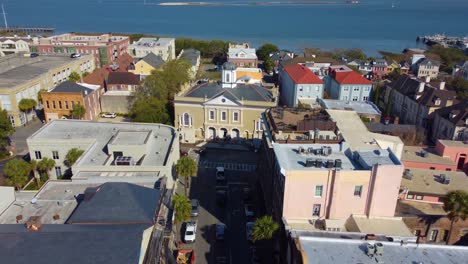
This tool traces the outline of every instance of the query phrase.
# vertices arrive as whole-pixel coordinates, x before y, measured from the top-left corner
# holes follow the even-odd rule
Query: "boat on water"
[[[348,4],[359,4],[360,2],[361,1],[353,0],[349,0],[345,2]]]

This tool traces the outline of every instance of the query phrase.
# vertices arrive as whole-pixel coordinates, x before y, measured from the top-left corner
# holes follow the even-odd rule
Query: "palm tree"
[[[52,159],[46,157],[44,158],[38,162],[37,167],[39,170],[46,173],[48,178],[50,179],[50,175],[49,173],[52,168],[54,168],[55,164],[55,161]]]
[[[39,188],[40,184],[40,176],[38,172],[38,164],[37,160],[31,160],[30,163],[31,169],[33,172],[35,180],[36,178],[36,183]]]
[[[446,244],[448,244],[451,235],[454,222],[457,222],[459,219],[466,220],[468,215],[468,193],[463,190],[455,190],[457,191],[452,191],[447,194],[443,199],[443,208],[448,214],[447,216],[451,221],[449,233],[446,240]]]
[[[68,78],[70,79],[68,80],[72,82],[76,82],[80,81],[81,77],[79,73],[75,71],[74,71],[72,72],[71,72]]]
[[[73,118],[77,118],[81,120],[85,114],[85,109],[82,105],[76,104],[72,106],[72,116]]]
[[[195,161],[189,157],[187,156],[186,156],[179,159],[176,165],[176,169],[178,177],[183,177],[185,180],[185,193],[187,196],[187,191],[189,187],[189,177],[195,176],[197,171],[197,167]]]
[[[20,100],[18,104],[19,109],[26,114],[26,123],[28,123],[28,114],[36,107],[37,103],[34,99],[33,99],[24,98]]]
[[[178,235],[177,231],[178,229],[177,224],[190,220],[191,216],[191,204],[189,200],[186,196],[177,194],[176,193],[173,197],[172,201],[175,213],[174,221],[176,225],[176,237],[175,235],[176,239]]]
[[[29,163],[21,159],[14,159],[12,160],[11,160],[6,163],[3,171],[7,178],[6,179],[6,184],[11,186],[15,186],[16,189],[19,190],[28,182],[30,173],[31,171],[31,167]]]
[[[253,242],[255,242],[259,240],[268,240],[272,238],[274,233],[279,229],[279,225],[272,218],[272,216],[264,216],[256,220],[253,228],[252,235]]]

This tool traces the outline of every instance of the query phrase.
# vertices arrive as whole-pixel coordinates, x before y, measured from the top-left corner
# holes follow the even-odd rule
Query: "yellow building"
[[[137,75],[145,76],[150,75],[153,70],[156,70],[162,67],[165,63],[163,59],[159,56],[151,52],[147,55],[132,65],[130,65],[129,72],[131,72]]]
[[[261,119],[262,113],[268,108],[276,106],[276,100],[277,94],[276,89],[270,90],[256,84],[241,83],[237,83],[237,71],[235,64],[228,62],[223,65],[222,80],[220,83],[213,82],[205,83],[196,86],[185,92],[183,92],[174,98],[175,115],[175,119],[174,123],[180,134],[182,142],[193,143],[199,141],[208,140],[218,138],[231,138],[235,139],[242,138],[246,139],[261,138],[263,130]]]
[[[1,108],[7,110],[12,125],[16,127],[24,125],[35,116],[35,112],[25,113],[20,111],[17,104],[23,99],[28,98],[38,101],[38,92],[41,90],[50,90],[62,82],[67,80],[71,72],[76,72],[80,74],[87,72],[92,72],[95,68],[94,59],[92,55],[87,55],[77,58],[72,58],[68,55],[42,55],[34,58],[17,54],[13,54],[0,58],[0,100]],[[36,108],[40,109],[43,107],[39,104]]]

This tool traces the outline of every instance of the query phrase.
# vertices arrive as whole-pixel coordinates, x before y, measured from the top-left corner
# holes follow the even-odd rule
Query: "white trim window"
[[[210,120],[214,120],[215,118],[215,111],[213,110],[209,110],[208,115],[208,119]]]
[[[263,125],[261,121],[259,120],[260,121],[255,121],[255,130],[258,131],[263,131]]]
[[[315,187],[315,193],[314,197],[322,197],[323,189],[323,185],[318,185],[316,186]]]
[[[192,125],[192,118],[189,113],[186,112],[182,114],[181,118],[180,122],[181,120],[181,124],[182,126],[191,127]]]
[[[226,111],[222,111],[221,114],[221,121],[226,121],[227,119],[227,112]]]
[[[233,112],[233,121],[235,122],[239,122],[239,112]]]

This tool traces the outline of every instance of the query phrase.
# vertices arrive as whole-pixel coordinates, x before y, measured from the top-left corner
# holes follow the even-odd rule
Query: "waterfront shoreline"
[[[251,2],[174,2],[150,3],[146,3],[146,5],[174,6],[228,6],[249,5],[352,5],[359,4],[354,2],[340,1],[281,1],[253,1]]]

